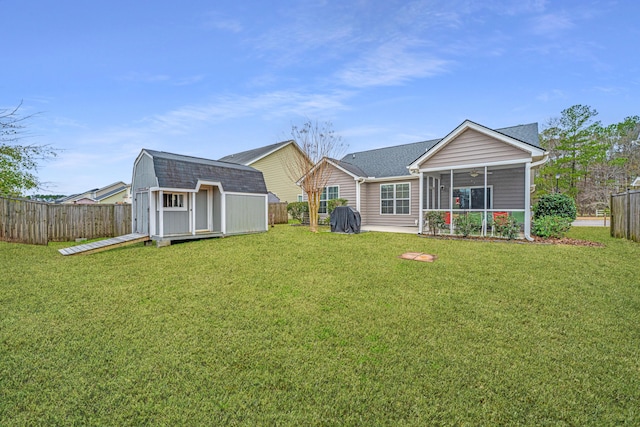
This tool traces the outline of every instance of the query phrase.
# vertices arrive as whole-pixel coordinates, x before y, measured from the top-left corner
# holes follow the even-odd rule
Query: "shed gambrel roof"
[[[440,142],[443,138],[430,140],[352,153],[345,155],[340,161],[342,167],[348,169],[348,164],[364,173],[362,177],[380,178],[412,175],[407,167]],[[538,123],[521,125],[497,129],[495,131],[525,143],[539,148]]]
[[[199,181],[219,182],[225,192],[233,192],[263,194],[268,194],[262,172],[250,167],[227,162],[213,160],[145,149],[144,152],[151,156],[159,187],[164,188],[176,189],[195,190]]]
[[[234,163],[244,165],[249,165],[274,152],[292,143],[292,140],[288,140],[265,146],[241,152],[228,155],[219,159],[221,161]]]

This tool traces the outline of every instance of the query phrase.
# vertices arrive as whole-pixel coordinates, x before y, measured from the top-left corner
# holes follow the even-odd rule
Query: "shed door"
[[[149,197],[148,192],[136,192],[135,195],[136,208],[135,215],[135,232],[143,234],[150,234],[149,227]]]
[[[199,231],[205,230],[209,230],[209,193],[208,189],[200,189],[196,195],[195,207],[196,213],[196,230]]]

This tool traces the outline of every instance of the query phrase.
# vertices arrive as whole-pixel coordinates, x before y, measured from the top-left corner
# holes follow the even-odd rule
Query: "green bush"
[[[292,202],[287,205],[287,210],[289,214],[293,219],[298,221],[303,222],[304,214],[309,212],[308,202]]]
[[[558,216],[568,218],[572,221],[576,219],[577,211],[574,199],[567,195],[563,194],[548,194],[541,196],[537,203],[533,207],[533,211],[536,218],[539,218],[547,216]]]
[[[521,223],[519,223],[515,217],[511,215],[497,215],[493,221],[493,225],[494,229],[497,234],[510,240],[517,238],[520,231]]]
[[[446,223],[445,218],[445,213],[441,211],[430,211],[425,214],[425,218],[427,222],[428,230],[435,236],[440,229],[444,228]]]
[[[532,233],[537,236],[544,238],[562,238],[565,234],[570,229],[572,220],[570,218],[556,215],[554,216],[544,216],[537,218],[533,221]]]
[[[337,206],[346,206],[348,202],[348,200],[343,198],[338,198],[336,199],[331,199],[327,201],[327,212],[329,215],[334,211]]]
[[[465,213],[461,214],[454,219],[455,230],[456,234],[461,234],[464,238],[471,234],[479,231],[482,227],[481,215]]]

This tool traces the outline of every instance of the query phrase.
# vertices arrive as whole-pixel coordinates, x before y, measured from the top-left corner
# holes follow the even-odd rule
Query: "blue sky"
[[[121,181],[130,182],[133,163],[142,147],[216,159],[232,153],[289,139],[291,126],[301,124],[307,119],[331,122],[351,152],[442,137],[466,119],[494,128],[534,122],[543,125],[572,104],[586,104],[598,110],[600,121],[608,125],[640,112],[640,3],[633,1],[546,1],[542,0],[426,1],[422,0],[232,1],[72,1],[0,0],[4,55],[0,75],[0,108],[8,108],[23,101],[23,114],[42,112],[29,122],[30,142],[51,145],[62,150],[58,158],[42,165],[38,174],[50,193],[71,194]]]

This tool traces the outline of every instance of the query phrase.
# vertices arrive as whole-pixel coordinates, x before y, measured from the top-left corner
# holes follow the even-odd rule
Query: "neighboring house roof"
[[[95,200],[100,201],[110,197],[121,192],[126,191],[129,187],[130,186],[126,184],[122,186],[114,189],[105,193],[95,197]]]
[[[219,161],[229,162],[244,165],[250,165],[261,159],[286,146],[293,143],[295,141],[289,140],[265,146],[229,155],[222,157]]]
[[[268,192],[268,203],[280,203],[281,201],[274,193],[270,192]]]
[[[115,194],[128,190],[129,184],[119,181],[101,188],[97,188],[80,193],[61,198],[55,201],[55,203],[69,204],[70,203],[77,203],[81,200],[85,200],[84,203],[88,201],[99,202]]]
[[[640,187],[640,176],[636,178],[631,185],[631,186],[636,187]]]
[[[345,169],[361,177],[373,177],[377,178],[403,176],[411,176],[408,166],[446,138],[436,139],[358,152],[350,153],[340,159],[340,165]],[[539,148],[538,127],[537,123],[528,124],[496,129],[494,131],[515,139],[529,145]],[[463,124],[473,122],[465,121]]]
[[[267,190],[262,173],[254,168],[233,163],[213,160],[145,149],[144,151],[152,157],[159,188],[190,189],[195,190],[199,181],[220,182],[224,191],[233,192],[266,194]]]

